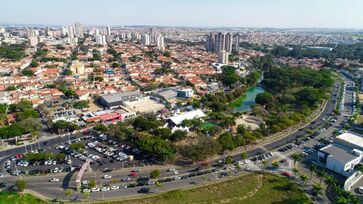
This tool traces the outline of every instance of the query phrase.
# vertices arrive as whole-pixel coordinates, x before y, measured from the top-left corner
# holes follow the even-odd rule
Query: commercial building
[[[172,127],[180,125],[184,120],[190,120],[196,118],[201,118],[206,116],[204,112],[202,110],[198,109],[191,111],[177,114],[169,118],[168,117],[168,122],[169,126],[173,126]]]
[[[130,92],[120,93],[113,94],[109,94],[100,96],[100,103],[104,106],[108,108],[114,108],[124,104],[125,103],[129,102],[138,101],[141,97],[141,95],[139,91],[134,91]]]
[[[183,98],[189,98],[193,96],[194,94],[194,93],[193,89],[181,89],[183,90],[178,90],[177,92],[177,96]]]
[[[317,163],[322,166],[343,176],[348,177],[355,173],[355,166],[360,163],[363,157],[363,138],[357,135],[350,133],[344,133],[336,137],[335,143],[322,148],[318,152],[318,158]]]

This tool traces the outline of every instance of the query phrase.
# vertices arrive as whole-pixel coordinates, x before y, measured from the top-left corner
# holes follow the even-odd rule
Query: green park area
[[[230,180],[185,190],[177,190],[159,194],[147,196],[139,198],[122,201],[115,201],[110,203],[117,204],[130,204],[134,203],[143,204],[149,204],[153,203],[164,204],[201,203],[209,203],[254,204],[269,203],[280,204],[311,203],[306,195],[297,186],[297,185],[282,177],[268,174],[250,174]]]
[[[0,192],[0,204],[45,204],[46,202],[39,199],[30,194],[26,193],[26,194],[21,193],[9,192]]]

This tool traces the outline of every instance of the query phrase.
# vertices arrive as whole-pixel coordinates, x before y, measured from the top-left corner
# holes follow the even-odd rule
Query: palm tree
[[[363,165],[360,165],[355,169],[361,173],[363,173]]]
[[[71,198],[73,194],[73,190],[69,189],[67,189],[64,191],[64,194],[68,200],[69,199]]]
[[[277,169],[278,167],[279,169],[279,163],[275,161],[275,162],[272,163],[273,168]]]
[[[292,170],[296,176],[299,172],[299,170],[297,168],[293,168]]]
[[[90,197],[90,193],[88,192],[83,192],[82,195],[84,199],[88,199]]]
[[[264,169],[266,169],[268,162],[265,160],[262,161],[262,162]]]
[[[333,176],[329,175],[326,175],[325,180],[325,182],[327,185],[336,186],[336,181]]]
[[[319,185],[313,185],[313,189],[312,190],[314,195],[319,195],[321,193],[322,189],[323,188]]]
[[[311,173],[310,178],[311,181],[312,177],[313,173],[317,171],[317,167],[316,164],[312,164],[309,168]]]
[[[159,189],[163,187],[160,182],[156,181],[155,184],[155,188],[158,193],[159,191]]]
[[[344,204],[348,203],[348,200],[343,196],[338,196],[336,199],[336,203],[339,204]]]
[[[317,175],[320,179],[319,185],[321,185],[322,181],[326,175],[327,174],[323,171],[317,171]]]
[[[300,176],[301,181],[302,180],[303,184],[303,186],[308,179],[308,176],[307,176],[303,174],[301,175]]]
[[[296,162],[300,161],[302,159],[302,155],[299,153],[295,153],[291,155],[291,159],[292,158],[294,162],[294,166],[296,166]]]

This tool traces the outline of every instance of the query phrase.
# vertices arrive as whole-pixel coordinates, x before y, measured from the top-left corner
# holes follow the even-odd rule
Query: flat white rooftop
[[[353,147],[351,148],[356,148],[363,149],[363,137],[358,135],[347,132],[337,136],[336,138],[336,142],[341,144],[343,145],[347,145]]]

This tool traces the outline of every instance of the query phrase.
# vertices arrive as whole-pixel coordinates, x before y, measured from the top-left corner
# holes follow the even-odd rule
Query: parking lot
[[[86,160],[90,160],[92,170],[101,172],[110,171],[126,167],[140,167],[153,164],[156,159],[141,153],[138,149],[126,144],[121,143],[114,140],[110,139],[105,135],[92,133],[94,134],[82,136],[82,139],[74,137],[69,138],[69,141],[60,144],[50,145],[43,149],[35,149],[26,154],[17,154],[6,160],[3,166],[5,170],[8,174],[17,176],[22,174],[26,175],[56,173],[66,172],[78,170]],[[33,160],[29,161],[28,157],[32,152],[34,155],[43,154],[41,155],[49,154],[49,158],[44,158],[37,160]],[[83,147],[80,151],[71,148],[73,143]]]

